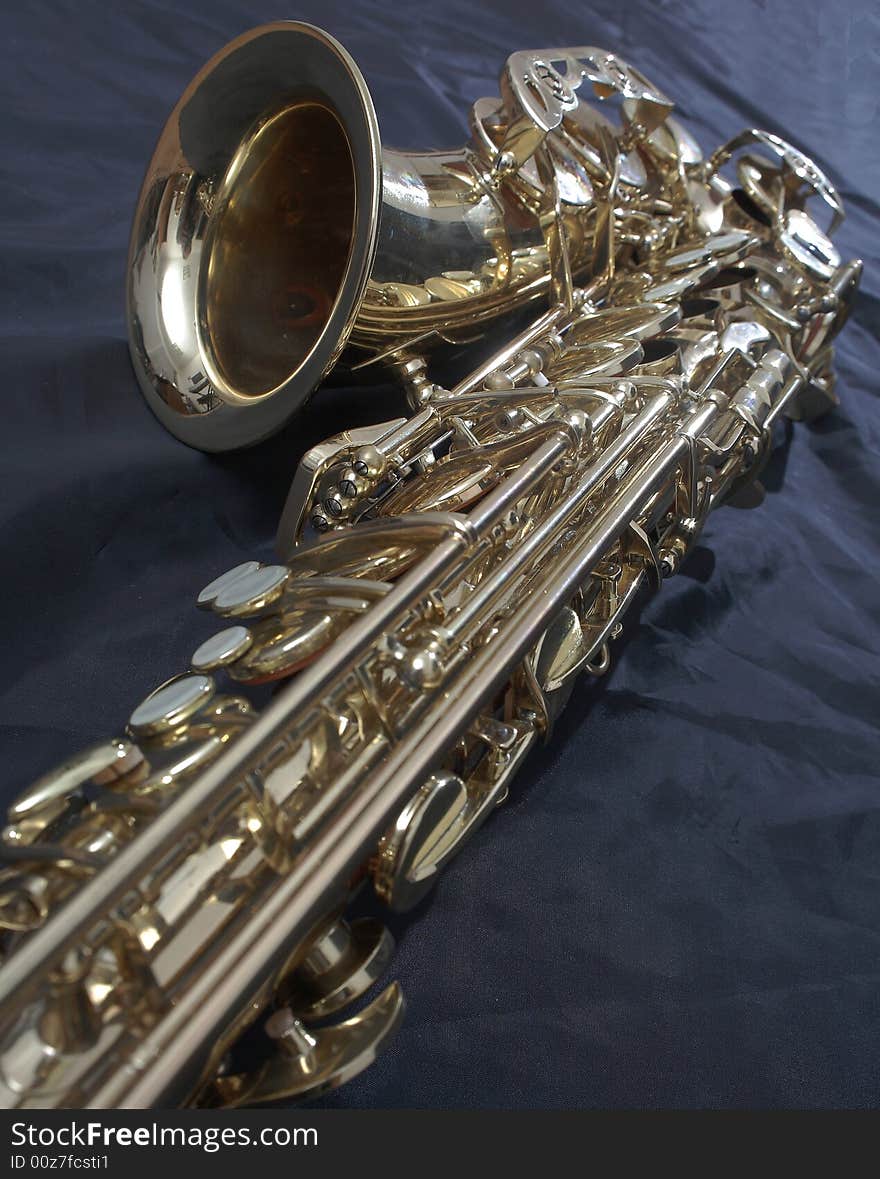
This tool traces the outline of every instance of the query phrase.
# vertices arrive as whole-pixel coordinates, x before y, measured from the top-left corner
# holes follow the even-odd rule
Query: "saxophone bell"
[[[136,209],[128,263],[128,310],[132,359],[145,398],[162,423],[188,444],[213,452],[250,445],[274,432],[297,410],[337,358],[349,336],[366,287],[377,240],[381,178],[379,135],[373,104],[362,75],[349,55],[330,35],[308,25],[282,22],[250,30],[216,54],[195,77],[170,115],[151,160]]]
[[[129,343],[135,370],[148,404],[167,428],[190,445],[213,452],[250,446],[283,427],[351,344],[348,359],[354,367],[390,359],[417,390],[421,385],[422,354],[442,343],[471,342],[513,309],[551,294],[567,304],[573,297],[573,279],[587,272],[606,282],[614,267],[615,224],[609,213],[618,188],[647,197],[660,187],[658,167],[639,145],[661,130],[672,103],[619,57],[591,48],[512,54],[501,77],[502,100],[477,100],[471,112],[471,141],[454,151],[404,152],[381,146],[375,112],[364,78],[347,52],[329,35],[307,24],[280,22],[253,29],[220,51],[197,75],[171,113],[149,164],[135,214],[128,263]],[[619,113],[619,127],[574,92],[579,91]]]

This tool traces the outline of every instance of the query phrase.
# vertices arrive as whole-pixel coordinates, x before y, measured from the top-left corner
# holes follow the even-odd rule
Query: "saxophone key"
[[[389,930],[376,919],[362,918],[350,924],[341,918],[328,925],[313,941],[307,953],[281,987],[284,1002],[303,1020],[318,1020],[336,1012],[362,996],[377,982],[387,967],[393,954],[394,942]]]
[[[415,906],[432,888],[451,848],[459,842],[467,826],[469,797],[467,788],[462,778],[449,772],[438,772],[429,777],[381,840],[378,853],[373,865],[373,883],[377,895],[395,911],[404,912]]]
[[[84,789],[89,783],[110,784],[124,778],[142,763],[143,755],[136,745],[124,739],[100,743],[69,759],[33,783],[11,806],[8,814],[9,822],[17,827],[20,832],[37,833],[75,798],[81,797]]]
[[[232,678],[247,683],[267,682],[294,674],[308,663],[347,627],[354,615],[353,611],[327,609],[294,611],[263,620],[251,629],[251,642],[243,655],[229,664],[227,670]]]
[[[261,567],[260,562],[251,560],[243,563],[227,571],[211,581],[199,594],[197,598],[197,605],[204,609],[211,609],[216,598],[222,593],[227,591],[240,580],[245,579],[258,571]]]
[[[240,625],[228,628],[216,634],[201,644],[192,655],[190,663],[193,670],[202,673],[216,670],[234,662],[246,653],[253,643],[253,634],[245,627]]]
[[[242,617],[257,614],[277,601],[290,577],[290,571],[286,566],[270,565],[239,575],[228,584],[220,588],[211,600],[210,607],[214,612],[225,617]]]
[[[403,1017],[405,1005],[399,984],[393,983],[360,1013],[334,1026],[310,1029],[296,1017],[289,1007],[283,1007],[271,1015],[264,1025],[267,1036],[274,1042],[276,1050],[266,1063],[253,1074],[234,1074],[219,1077],[205,1096],[204,1104],[215,1107],[234,1108],[290,1098],[314,1098],[345,1083],[372,1063],[397,1030]]]
[[[211,677],[199,674],[185,674],[168,681],[152,692],[131,714],[128,724],[129,731],[136,739],[157,736],[178,729],[194,716],[215,694],[215,683]]]

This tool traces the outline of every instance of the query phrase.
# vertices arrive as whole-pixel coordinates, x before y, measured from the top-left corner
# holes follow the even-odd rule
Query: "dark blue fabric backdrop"
[[[385,141],[429,148],[463,141],[469,103],[495,90],[499,67],[514,48],[591,43],[620,51],[673,97],[707,149],[749,123],[778,131],[813,153],[840,184],[850,213],[838,244],[866,259],[863,297],[838,349],[841,408],[776,451],[761,512],[723,512],[711,520],[700,553],[644,612],[607,682],[578,687],[552,746],[532,757],[504,808],[445,876],[432,902],[401,928],[395,971],[411,1002],[404,1029],[378,1065],[326,1103],[354,1106],[866,1106],[880,1097],[880,822],[878,818],[878,491],[878,117],[880,21],[876,4],[811,0],[601,0],[597,3],[307,0],[94,3],[88,1],[4,5],[0,153],[3,490],[0,511],[3,658],[0,781],[9,796],[65,754],[122,726],[132,703],[179,667],[211,624],[190,606],[193,593],[213,574],[252,555],[267,556],[288,480],[304,443],[372,415],[343,390],[319,399],[300,429],[251,454],[209,459],[172,440],[144,407],[127,361],[122,283],[130,218],[146,161],[165,116],[196,68],[225,41],[254,23],[287,16],[325,25],[356,57],[373,91]]]

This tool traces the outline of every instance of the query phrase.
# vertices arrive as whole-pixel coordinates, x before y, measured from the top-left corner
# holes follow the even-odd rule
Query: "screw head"
[[[367,444],[361,447],[357,452],[352,465],[355,473],[359,476],[369,478],[377,478],[385,470],[386,460],[384,456],[375,446]]]

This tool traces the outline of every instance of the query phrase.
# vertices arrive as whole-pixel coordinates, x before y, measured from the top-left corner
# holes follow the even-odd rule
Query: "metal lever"
[[[85,983],[91,964],[87,955],[71,952],[51,977],[49,994],[39,1025],[40,1036],[54,1052],[72,1054],[88,1050],[98,1041],[101,1029],[101,1019],[88,994]]]
[[[430,775],[382,838],[373,867],[373,880],[377,895],[395,911],[404,912],[415,906],[433,887],[441,871],[507,795],[507,783],[536,738],[536,729],[527,722],[500,722],[490,717],[479,717],[468,731],[487,746],[488,754],[479,770],[466,781],[454,773],[442,771]]]
[[[467,827],[469,794],[464,781],[454,773],[442,772],[431,775],[404,809],[393,826],[382,839],[373,874],[376,893],[395,911],[406,911],[418,903],[433,887],[451,845],[456,844]]]
[[[236,1108],[248,1105],[261,1105],[278,1100],[314,1098],[345,1083],[371,1064],[399,1026],[406,1006],[399,984],[394,982],[360,1013],[337,1025],[319,1029],[308,1029],[288,1007],[281,1008],[266,1019],[265,1032],[276,1043],[276,1051],[256,1073],[220,1077],[209,1092],[207,1104],[217,1108]]]
[[[388,929],[375,919],[363,918],[350,924],[341,919],[332,923],[313,943],[306,956],[293,973],[289,987],[282,992],[285,1000],[297,1016],[309,1020],[321,1019],[339,1010],[362,995],[380,978],[391,958],[394,942]]]

